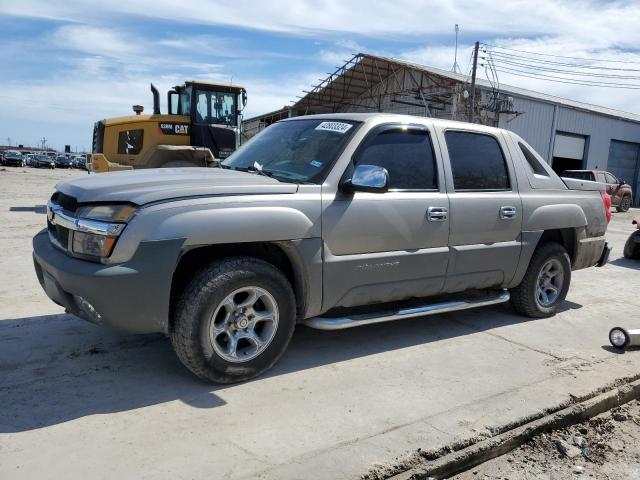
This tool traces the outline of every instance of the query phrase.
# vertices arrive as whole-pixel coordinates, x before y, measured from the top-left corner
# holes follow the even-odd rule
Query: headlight
[[[136,211],[136,207],[128,204],[108,204],[104,205],[90,205],[82,206],[77,210],[72,242],[72,251],[77,254],[104,259],[110,256],[118,237],[124,229],[128,221],[132,218]]]
[[[117,237],[100,235],[76,231],[73,235],[72,249],[74,253],[96,257],[105,258],[109,256],[115,244]]]
[[[99,221],[114,222],[128,222],[134,214],[136,210],[134,206],[127,204],[114,204],[110,205],[89,205],[78,208],[77,216],[81,218],[86,218]]]

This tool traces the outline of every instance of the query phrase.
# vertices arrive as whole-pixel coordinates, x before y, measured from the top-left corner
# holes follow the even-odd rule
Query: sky
[[[466,74],[474,41],[531,52],[604,60],[596,65],[612,67],[621,65],[640,72],[640,1],[402,0],[386,1],[364,0],[281,1],[131,0],[123,2],[68,0],[0,0],[0,144],[36,145],[45,136],[48,145],[61,150],[66,143],[79,150],[90,148],[93,123],[102,118],[130,114],[132,104],[142,104],[147,112],[152,111],[151,81],[161,90],[162,112],[166,112],[166,90],[189,79],[242,83],[248,90],[248,103],[243,115],[250,117],[286,106],[358,52],[393,57],[451,70],[454,57],[454,24],[460,24],[458,63]],[[557,83],[519,76],[504,71],[499,73],[499,82],[640,114],[640,90]],[[486,73],[481,66],[478,74],[484,79]],[[634,84],[634,79],[616,81]]]

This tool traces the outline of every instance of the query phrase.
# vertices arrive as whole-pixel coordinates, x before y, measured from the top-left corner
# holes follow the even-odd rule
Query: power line
[[[484,49],[483,51],[487,53],[491,52],[492,56],[496,57],[499,59],[504,59],[520,61],[525,61],[537,64],[545,64],[557,66],[570,67],[585,69],[605,70],[622,71],[627,71],[640,72],[640,69],[628,68],[622,68],[607,66],[603,66],[582,64],[563,62],[534,58],[520,55],[511,54],[507,54],[500,52],[496,52],[490,49]]]
[[[498,65],[503,64],[524,68],[569,75],[576,76],[601,77],[604,78],[621,79],[640,80],[640,76],[636,75],[623,75],[587,72],[582,72],[543,66],[539,66],[518,62],[501,59],[498,59]],[[487,57],[480,57],[484,59]]]
[[[636,90],[640,89],[640,84],[622,84],[602,82],[591,82],[587,80],[576,80],[530,72],[504,67],[496,68],[496,72],[506,73],[511,75],[548,81],[560,83],[573,84],[589,86]]]
[[[493,45],[485,43],[482,43],[482,45],[502,50],[513,51],[521,53],[525,53],[531,55],[544,56],[549,57],[570,59],[577,60],[597,62],[621,63],[630,64],[640,65],[640,62],[636,61],[631,61],[607,59],[601,59],[581,57],[564,56],[560,55],[548,54],[515,49]]]

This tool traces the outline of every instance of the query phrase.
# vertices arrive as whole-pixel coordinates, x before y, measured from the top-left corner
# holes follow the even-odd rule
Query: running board
[[[315,317],[304,320],[303,323],[309,327],[322,330],[337,330],[378,323],[422,316],[438,314],[463,310],[502,303],[509,301],[510,295],[506,289],[501,292],[483,297],[466,300],[447,301],[438,303],[428,304],[423,306],[380,312],[341,317]]]

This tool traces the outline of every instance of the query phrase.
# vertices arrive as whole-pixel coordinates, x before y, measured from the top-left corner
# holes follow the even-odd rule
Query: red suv
[[[615,206],[618,212],[627,212],[632,205],[633,194],[632,187],[623,180],[617,179],[614,175],[609,172],[596,170],[567,170],[562,172],[560,176],[579,179],[599,182],[607,185],[606,192],[611,196],[612,206]]]

